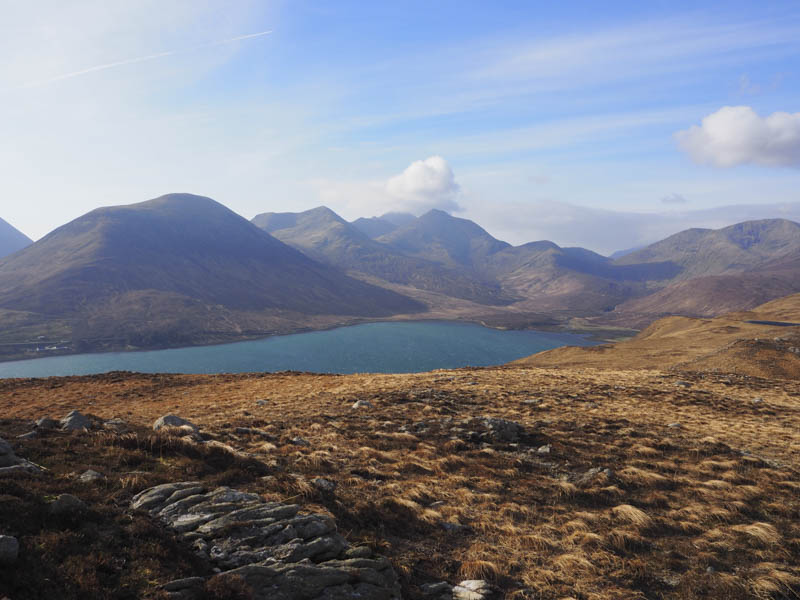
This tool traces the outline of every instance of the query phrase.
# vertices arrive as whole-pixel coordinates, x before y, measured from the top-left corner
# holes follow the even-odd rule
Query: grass
[[[49,477],[0,480],[2,524],[21,536],[25,558],[10,583],[0,576],[0,594],[19,599],[22,582],[41,596],[63,584],[66,598],[155,597],[155,585],[182,576],[209,573],[209,568],[143,516],[127,514],[127,501],[137,491],[164,481],[194,479],[256,491],[269,500],[298,502],[309,509],[332,515],[350,543],[370,545],[389,557],[400,575],[406,598],[419,598],[421,583],[485,577],[515,599],[708,598],[795,598],[800,589],[800,383],[724,375],[668,374],[652,371],[589,371],[497,368],[404,375],[321,376],[306,374],[191,376],[152,376],[128,374],[34,381],[0,381],[0,435],[9,440],[28,429],[31,420],[45,415],[61,416],[74,407],[107,418],[121,416],[134,426],[130,434],[52,435],[13,443],[19,454],[51,469]],[[168,411],[193,420],[218,444],[200,446],[169,433],[155,434],[146,427]],[[85,523],[56,523],[46,516],[46,499],[67,492],[85,499],[93,509]],[[510,419],[524,426],[524,434],[515,442],[485,438],[484,416]],[[100,486],[79,485],[71,475],[91,467],[108,475]],[[311,483],[318,476],[338,484],[333,492],[323,492]],[[739,400],[762,396],[769,413]],[[213,598],[234,587],[216,582],[207,593]],[[258,428],[269,436],[236,434],[236,427]],[[372,409],[350,409],[358,399],[369,400]],[[309,441],[309,447],[291,442],[297,435]],[[532,395],[543,400],[536,405],[524,404]],[[691,382],[689,388],[674,385],[677,379]]]

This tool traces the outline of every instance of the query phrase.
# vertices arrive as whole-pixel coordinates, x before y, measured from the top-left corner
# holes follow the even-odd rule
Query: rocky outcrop
[[[251,588],[255,600],[334,600],[338,598],[359,598],[363,600],[390,600],[400,598],[400,589],[396,574],[387,559],[376,555],[367,547],[351,548],[337,530],[332,518],[319,514],[301,514],[299,505],[263,501],[258,495],[224,487],[208,491],[200,482],[182,482],[157,486],[144,491],[133,497],[132,508],[146,511],[182,536],[203,557],[208,559],[223,573],[239,577]],[[191,587],[175,586],[172,592],[167,585],[163,591],[175,598],[186,598]]]
[[[22,458],[16,456],[11,446],[2,438],[0,438],[0,476],[21,472],[37,472],[41,470],[38,466]]]
[[[87,417],[76,410],[73,410],[64,417],[60,422],[61,429],[65,431],[84,431],[90,429],[92,426],[91,420]]]

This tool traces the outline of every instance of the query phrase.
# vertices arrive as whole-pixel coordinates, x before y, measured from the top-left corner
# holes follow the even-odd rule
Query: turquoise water
[[[423,322],[385,322],[364,324],[322,331],[272,337],[259,340],[220,345],[136,352],[85,354],[0,363],[0,378],[81,375],[118,371],[130,371],[154,373],[205,373],[268,372],[286,370],[338,373],[374,372],[385,373],[419,372],[442,368],[497,365],[544,350],[565,345],[592,345],[586,338],[570,334],[529,331],[501,331],[465,323],[427,321]]]

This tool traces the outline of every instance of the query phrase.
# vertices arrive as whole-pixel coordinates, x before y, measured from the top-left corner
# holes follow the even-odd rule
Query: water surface
[[[584,337],[571,334],[530,331],[506,331],[490,329],[474,324],[440,321],[382,322],[219,345],[151,351],[71,355],[0,363],[0,378],[81,375],[118,371],[131,371],[153,373],[208,373],[271,372],[285,370],[308,371],[327,373],[354,373],[361,372],[394,373],[419,372],[442,368],[498,365],[544,350],[565,345],[592,345]]]

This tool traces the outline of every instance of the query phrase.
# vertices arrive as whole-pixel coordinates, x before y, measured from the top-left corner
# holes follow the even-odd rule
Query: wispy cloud
[[[182,49],[169,51],[122,60],[90,67],[41,80],[28,82],[18,87],[25,88],[38,87],[56,82],[118,67],[150,61],[175,55],[199,50],[264,36],[271,34],[272,30],[242,35],[226,39],[214,41]]]

